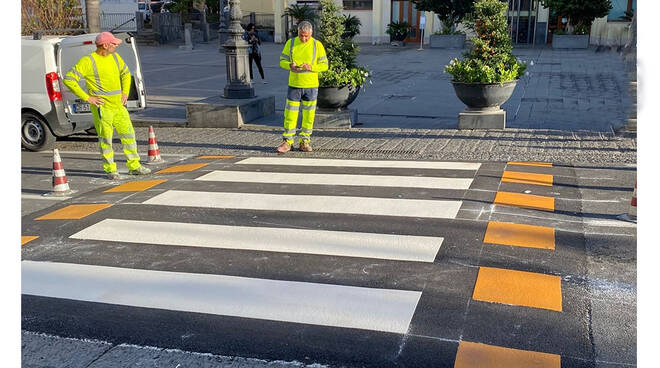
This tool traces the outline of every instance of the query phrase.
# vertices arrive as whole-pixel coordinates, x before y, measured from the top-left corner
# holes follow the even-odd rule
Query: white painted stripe
[[[473,179],[464,178],[425,177],[405,176],[365,175],[325,174],[301,173],[247,172],[243,171],[214,171],[194,180],[211,181],[263,183],[292,184],[304,184],[360,186],[426,188],[437,189],[458,189],[462,190],[469,189]]]
[[[70,236],[70,238],[119,242],[233,249],[268,251],[384,259],[406,261],[433,262],[443,241],[443,237],[432,237],[316,230],[282,228],[233,226],[186,223],[106,219]]]
[[[354,214],[435,218],[455,218],[461,206],[462,201],[430,200],[396,199],[338,196],[292,195],[219,192],[202,192],[170,190],[146,200],[143,204],[213,208],[263,210],[294,211],[322,213],[331,213]]]
[[[416,161],[355,160],[324,159],[289,158],[268,157],[252,157],[236,162],[236,164],[271,165],[317,166],[346,167],[394,168],[429,169],[454,170],[470,170],[475,171],[479,169],[481,163],[454,162]]]
[[[259,319],[390,332],[404,334],[407,330],[422,292],[415,291],[383,289],[238,277],[232,276],[159,271],[76,264],[22,261],[22,294],[151,308]]]
[[[589,226],[602,227],[628,227],[630,228],[637,227],[638,224],[620,220],[608,219],[584,219],[584,224]]]
[[[40,199],[49,200],[55,200],[60,201],[72,198],[69,196],[49,196],[51,197],[41,195],[33,194],[22,194],[21,197],[23,199],[37,199],[42,200]]]

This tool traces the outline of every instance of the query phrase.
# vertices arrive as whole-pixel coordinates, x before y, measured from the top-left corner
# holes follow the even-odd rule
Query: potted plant
[[[430,48],[463,48],[465,43],[466,38],[465,33],[457,30],[457,26],[464,18],[468,14],[472,12],[474,4],[474,0],[413,0],[418,11],[429,11],[434,12],[442,23],[441,29],[430,36]]]
[[[387,25],[386,33],[390,35],[390,40],[392,44],[397,46],[401,45],[405,45],[404,40],[407,38],[411,25],[405,21],[395,21]]]
[[[341,38],[345,33],[344,23],[345,19],[341,12],[341,7],[332,0],[321,0],[321,23],[319,27],[318,38],[324,45],[329,63],[329,69],[319,74],[319,86],[317,104],[319,108],[345,108],[356,99],[360,89],[370,76],[369,70],[364,67],[358,66],[356,62],[359,46],[349,38]]]
[[[353,39],[356,35],[360,34],[361,21],[358,17],[351,15],[344,15],[344,32],[341,37],[344,39]]]
[[[491,111],[503,116],[503,111],[498,107],[508,100],[513,92],[517,81],[526,69],[526,65],[513,56],[512,52],[513,48],[511,39],[509,35],[506,14],[507,4],[498,0],[478,0],[474,6],[474,12],[470,17],[466,17],[466,26],[475,32],[477,36],[471,40],[471,48],[465,52],[463,60],[454,59],[445,67],[445,71],[453,77],[452,83],[458,98],[469,107],[466,111],[488,115]],[[461,128],[461,116],[459,116],[459,128]],[[504,127],[503,120],[500,128]]]
[[[553,48],[573,48],[586,49],[589,45],[589,39],[590,27],[595,19],[606,16],[612,8],[610,0],[541,0],[541,4],[545,7],[551,8],[568,19],[568,28],[566,32],[555,32],[552,37],[552,44]]]
[[[297,37],[298,33],[297,28],[297,24],[303,21],[309,21],[316,29],[316,24],[318,19],[318,15],[313,7],[305,5],[301,5],[293,4],[286,8],[282,16],[289,16],[293,23],[296,23],[291,27],[290,32],[291,38]]]

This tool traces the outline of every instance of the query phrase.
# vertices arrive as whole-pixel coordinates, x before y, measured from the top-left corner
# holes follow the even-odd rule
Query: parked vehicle
[[[96,48],[94,43],[97,33],[75,36],[46,36],[42,39],[35,40],[30,36],[22,37],[21,42],[22,67],[21,72],[22,91],[21,98],[21,141],[24,148],[33,151],[52,149],[57,138],[94,129],[89,103],[79,99],[62,84],[63,77],[80,58],[93,52]],[[129,111],[143,110],[146,106],[146,94],[136,42],[127,32],[114,35],[124,41],[117,47],[117,51],[121,56],[130,70],[132,81],[128,100],[126,106]],[[81,88],[86,89],[85,82],[80,80]]]
[[[152,14],[151,7],[145,2],[138,2],[138,11],[144,14],[144,17],[145,21],[149,22]]]

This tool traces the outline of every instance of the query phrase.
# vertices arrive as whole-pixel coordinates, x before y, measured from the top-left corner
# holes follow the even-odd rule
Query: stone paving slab
[[[535,48],[521,48],[513,50],[515,55],[529,63],[528,72],[519,82],[511,99],[502,106],[507,112],[507,127],[519,129],[552,129],[570,131],[585,130],[607,132],[618,129],[625,124],[633,109],[625,65],[622,57],[616,51],[599,52],[594,48],[583,50],[555,50],[546,46]],[[387,45],[361,45],[358,64],[367,66],[373,72],[372,83],[365,86],[351,107],[358,110],[360,126],[368,128],[399,128],[456,129],[458,115],[465,107],[456,96],[450,81],[451,77],[442,70],[452,58],[461,56],[462,50],[427,49],[418,52],[415,47],[393,48]],[[141,46],[140,54],[147,90],[148,108],[132,116],[134,120],[155,122],[175,119],[179,123],[185,122],[185,102],[220,95],[226,83],[225,56],[218,52],[216,42],[196,45],[196,50],[188,51],[164,47]],[[267,84],[262,84],[260,77],[255,80],[255,93],[260,94],[275,94],[276,112],[283,112],[288,74],[278,65],[282,44],[266,43],[262,46],[263,62]]]

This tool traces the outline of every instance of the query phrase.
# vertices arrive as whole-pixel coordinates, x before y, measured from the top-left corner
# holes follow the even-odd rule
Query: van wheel
[[[22,112],[22,123],[21,134],[22,146],[26,149],[32,151],[39,151],[53,149],[56,138],[51,132],[44,119],[37,114],[29,112]]]

